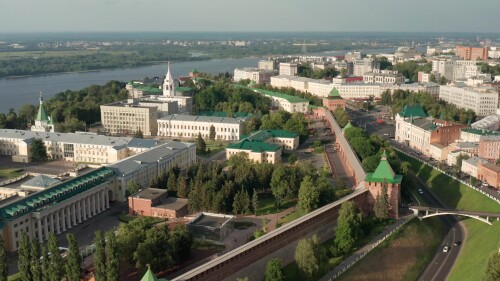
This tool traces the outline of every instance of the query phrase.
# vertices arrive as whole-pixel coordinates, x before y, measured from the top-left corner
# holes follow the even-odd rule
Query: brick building
[[[179,198],[168,197],[167,190],[151,188],[148,188],[140,191],[128,198],[129,214],[136,215],[174,219],[188,215],[188,200]]]
[[[498,135],[487,135],[481,137],[479,143],[479,157],[485,159],[492,161],[497,161],[500,157],[500,136]]]
[[[477,47],[463,46],[457,45],[456,48],[455,52],[456,56],[457,56],[463,59],[468,60],[474,59],[485,60],[488,58],[488,48]]]
[[[329,96],[323,98],[323,106],[327,107],[329,111],[330,110],[334,111],[338,107],[340,107],[345,110],[346,105],[346,101],[343,99],[341,97],[338,90],[334,87],[331,91],[329,95]]]
[[[436,127],[431,133],[431,143],[438,143],[442,145],[446,146],[454,142],[460,138],[461,130],[467,128],[468,125],[461,124],[447,121],[438,119],[431,120]]]
[[[495,188],[500,188],[500,166],[492,163],[483,163],[479,162],[478,165],[478,179],[482,181],[487,183]]]
[[[395,174],[387,159],[387,154],[386,156],[385,150],[382,155],[381,160],[376,170],[372,173],[368,173],[365,179],[365,188],[369,189],[369,193],[367,200],[368,209],[373,210],[375,205],[376,197],[381,193],[383,185],[386,184],[388,192],[389,200],[389,214],[391,218],[397,219],[399,216],[399,204],[401,200],[400,190],[402,178],[402,175]]]

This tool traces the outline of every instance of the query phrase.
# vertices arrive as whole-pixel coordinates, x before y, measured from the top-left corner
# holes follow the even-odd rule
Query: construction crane
[[[294,43],[293,46],[302,46],[302,52],[303,54],[307,54],[307,46],[317,46],[317,43],[305,43],[305,41],[304,39],[303,43]]]

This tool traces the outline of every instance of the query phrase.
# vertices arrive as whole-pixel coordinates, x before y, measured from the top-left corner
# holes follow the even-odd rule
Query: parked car
[[[454,241],[456,242],[452,245],[456,246],[459,246],[461,243],[461,241]]]
[[[444,246],[443,251],[443,253],[447,253],[449,251],[449,247],[448,246]]]
[[[418,191],[419,194],[423,194],[423,190],[419,188]]]

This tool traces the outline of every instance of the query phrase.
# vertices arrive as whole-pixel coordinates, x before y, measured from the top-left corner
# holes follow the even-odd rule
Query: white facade
[[[214,125],[215,131],[215,139],[231,141],[239,140],[241,135],[243,134],[244,121],[241,119],[222,117],[181,115],[175,114],[166,116],[157,120],[158,124],[158,135],[160,136],[180,138],[196,138],[200,132],[203,138],[209,138],[210,131],[210,127]]]
[[[269,83],[271,77],[276,75],[279,73],[275,70],[263,70],[255,68],[236,68],[235,70],[234,68],[234,73],[233,80],[236,82],[247,79],[253,81],[258,84],[265,83]]]
[[[278,65],[277,61],[273,60],[260,60],[258,63],[258,69],[265,70],[276,70]]]
[[[432,61],[432,72],[438,73],[442,76],[444,76],[447,80],[452,81],[458,79],[470,78],[477,76],[481,74],[479,66],[477,66],[476,60],[458,60],[440,59]]]
[[[353,75],[358,76],[362,76],[366,73],[368,72],[372,72],[380,67],[379,63],[366,58],[364,59],[354,59],[352,60],[353,64]]]
[[[403,84],[405,81],[405,77],[397,72],[398,71],[388,71],[384,70],[380,71],[376,70],[372,72],[363,73],[363,82],[368,83],[380,83],[399,84]]]
[[[425,118],[423,119],[416,119],[424,123],[419,126],[409,121],[397,114],[395,119],[396,121],[395,140],[402,143],[406,143],[410,147],[421,152],[428,157],[430,155],[430,151],[431,131],[424,128],[427,122]]]
[[[333,88],[334,84],[327,80],[321,79],[314,79],[305,77],[301,77],[286,75],[279,75],[270,78],[271,86],[279,88],[291,87],[298,91],[307,92],[320,97],[324,97],[328,96],[330,92]]]
[[[279,66],[279,75],[285,75],[296,76],[298,72],[298,67],[297,63],[280,63]]]
[[[468,87],[452,85],[444,85],[440,87],[439,98],[449,103],[454,104],[458,107],[461,108],[473,110],[478,116],[486,116],[491,114],[495,114],[498,107],[498,94],[492,87]]]
[[[367,99],[371,98],[380,99],[383,91],[380,84],[356,83],[351,83],[339,84],[335,86],[339,92],[340,96],[344,99]]]

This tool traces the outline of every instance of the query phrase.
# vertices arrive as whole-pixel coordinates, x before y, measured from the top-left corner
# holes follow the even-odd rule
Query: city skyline
[[[142,2],[135,0],[78,1],[48,0],[42,3],[28,0],[14,1],[0,1],[0,9],[7,12],[0,20],[0,33],[34,32],[126,32],[151,31],[155,32],[220,31],[260,32],[264,31],[283,32],[305,32],[312,31],[325,32],[329,31],[362,32],[497,32],[496,26],[500,26],[500,19],[496,13],[500,8],[500,2],[493,0],[483,0],[472,8],[462,0],[443,0],[438,7],[431,0],[414,1],[388,0],[374,1],[360,0],[347,2],[339,1],[313,0],[305,2],[277,0],[273,1],[255,0],[249,5],[245,5],[240,2],[227,0],[205,1],[188,0],[180,2],[150,0],[146,5]]]

